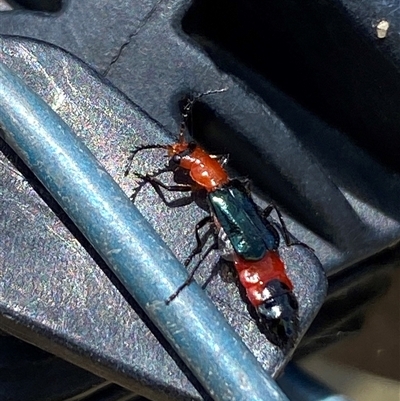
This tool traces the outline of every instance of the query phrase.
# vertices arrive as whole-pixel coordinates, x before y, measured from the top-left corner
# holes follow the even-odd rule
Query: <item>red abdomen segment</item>
[[[213,158],[201,148],[197,146],[192,153],[183,157],[180,163],[180,167],[189,170],[190,177],[200,186],[210,192],[227,183],[229,179],[228,175],[217,159]]]
[[[251,304],[255,307],[259,306],[271,297],[271,294],[267,288],[267,284],[272,280],[277,280],[284,284],[288,289],[288,291],[293,291],[293,286],[286,274],[285,270],[285,266],[278,252],[274,251],[268,251],[263,258],[257,261],[246,260],[235,254],[234,265],[238,272],[240,282],[246,290],[247,296]]]

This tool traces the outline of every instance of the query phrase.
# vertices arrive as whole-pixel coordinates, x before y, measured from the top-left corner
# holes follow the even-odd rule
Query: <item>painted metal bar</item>
[[[152,228],[144,219],[119,187],[84,145],[42,99],[34,93],[4,65],[0,63],[0,124],[4,131],[1,135],[44,185],[95,248],[169,342],[189,368],[215,400],[287,400],[275,382],[266,373],[217,310],[198,285],[194,283],[181,292],[177,298],[167,306],[164,301],[187,278],[187,272],[172,254]]]
[[[284,374],[277,380],[280,386],[291,401],[351,401],[350,399],[341,394],[337,393],[293,363],[290,363],[286,368]]]

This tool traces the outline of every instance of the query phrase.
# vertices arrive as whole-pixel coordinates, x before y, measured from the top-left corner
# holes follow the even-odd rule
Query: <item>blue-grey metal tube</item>
[[[290,363],[286,368],[284,373],[281,378],[277,379],[279,384],[291,401],[352,401],[348,398],[335,392],[327,386],[310,375],[293,363]]]
[[[4,131],[3,137],[45,186],[103,258],[150,318],[157,326],[193,373],[215,400],[287,400],[274,381],[266,374],[253,356],[198,286],[194,283],[188,287],[168,306],[164,302],[187,277],[187,272],[171,253],[149,224],[143,218],[124,193],[70,129],[47,105],[4,65],[0,63],[0,123]]]

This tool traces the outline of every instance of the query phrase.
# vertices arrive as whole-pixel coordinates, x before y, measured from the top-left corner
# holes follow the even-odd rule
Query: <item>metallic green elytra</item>
[[[247,260],[258,260],[262,259],[267,251],[277,249],[279,245],[279,237],[274,227],[262,218],[259,208],[253,201],[248,193],[241,187],[233,186],[231,181],[230,186],[226,186],[209,193],[208,198],[213,211],[219,223],[226,233],[236,253]]]

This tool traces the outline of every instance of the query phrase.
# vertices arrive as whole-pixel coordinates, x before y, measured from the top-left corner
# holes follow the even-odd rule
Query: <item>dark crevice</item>
[[[245,2],[237,0],[221,0],[217,2],[209,0],[196,0],[186,14],[182,21],[183,30],[200,44],[220,68],[244,81],[263,98],[262,87],[268,82],[273,85],[334,127],[344,132],[358,145],[364,148],[384,165],[400,172],[400,138],[398,134],[400,126],[400,78],[398,69],[391,61],[383,57],[375,43],[369,42],[349,19],[343,10],[331,2],[323,2],[284,0],[280,2],[252,0]],[[251,79],[246,71],[254,75]]]
[[[42,12],[55,13],[61,11],[63,4],[63,0],[7,0],[7,1],[13,9],[24,9],[32,11],[38,11]]]

